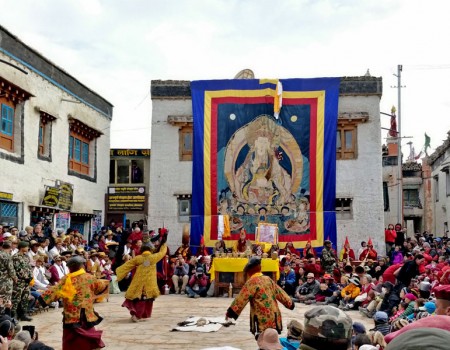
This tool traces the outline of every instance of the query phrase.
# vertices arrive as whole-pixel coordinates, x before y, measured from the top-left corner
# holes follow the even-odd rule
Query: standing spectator
[[[405,232],[403,229],[401,224],[399,223],[397,223],[394,228],[396,232],[395,245],[399,245],[397,246],[403,247],[403,245],[405,241]]]
[[[27,254],[29,247],[29,242],[21,241],[18,246],[19,252],[12,257],[13,264],[17,278],[12,295],[12,310],[14,317],[24,321],[31,321],[32,319],[26,315],[28,308],[28,300],[30,292],[30,287],[29,285],[33,277],[33,272],[30,260]]]
[[[329,240],[325,240],[324,243],[324,248],[322,251],[322,256],[321,261],[322,267],[326,274],[327,273],[332,274],[334,269],[336,265],[336,255],[333,249],[332,248],[332,242]]]
[[[16,275],[12,261],[12,256],[10,255],[11,249],[11,241],[4,241],[2,244],[2,248],[0,251],[0,298],[5,302],[11,302],[12,298],[13,288],[14,283],[17,283],[17,279]]]
[[[417,254],[414,259],[405,263],[402,267],[397,270],[394,274],[397,278],[397,284],[400,288],[405,287],[409,287],[412,279],[419,275],[419,266],[424,262],[424,258],[422,254]]]
[[[387,229],[385,231],[385,236],[386,252],[386,256],[389,256],[392,249],[395,244],[396,239],[397,237],[397,233],[395,229],[394,230],[394,225],[390,224],[389,224]]]

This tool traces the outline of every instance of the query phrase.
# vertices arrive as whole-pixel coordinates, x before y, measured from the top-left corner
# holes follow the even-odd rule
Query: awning
[[[77,213],[71,212],[71,217],[74,218],[72,217],[86,218],[86,219],[95,217],[95,214],[89,213]]]
[[[61,209],[57,208],[51,207],[39,205],[30,205],[29,208],[31,212],[35,212],[50,213],[59,213]]]

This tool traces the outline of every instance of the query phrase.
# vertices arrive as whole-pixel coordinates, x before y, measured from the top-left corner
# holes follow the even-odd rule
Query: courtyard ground
[[[219,331],[211,333],[187,332],[170,332],[178,323],[190,316],[217,317],[224,316],[226,311],[232,300],[225,297],[192,299],[182,295],[162,295],[155,301],[152,316],[149,320],[137,323],[131,322],[127,308],[121,307],[124,292],[118,295],[111,295],[109,301],[96,304],[95,309],[105,320],[97,327],[104,331],[103,338],[107,350],[182,349],[201,349],[226,345],[245,350],[253,350],[257,348],[254,338],[249,331],[249,304],[234,325],[227,327],[222,327]],[[61,349],[62,329],[62,322],[61,309],[55,310],[50,308],[50,311],[35,315],[30,323],[35,325],[41,341],[57,349]],[[301,304],[296,304],[296,308],[292,311],[280,306],[282,312],[284,329],[282,335],[286,336],[286,326],[291,319],[296,319],[303,323],[303,314],[312,307]],[[359,312],[353,311],[348,313],[354,321],[360,321],[365,324],[367,329],[373,328],[373,321],[360,315]],[[29,324],[21,321],[21,325]]]

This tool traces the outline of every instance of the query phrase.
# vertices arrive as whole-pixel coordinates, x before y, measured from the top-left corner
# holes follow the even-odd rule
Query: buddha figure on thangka
[[[250,233],[254,233],[259,222],[266,222],[278,224],[280,234],[301,234],[309,232],[309,188],[300,187],[306,182],[301,180],[309,170],[308,160],[302,155],[298,142],[288,130],[274,121],[272,117],[265,115],[261,115],[235,132],[226,146],[223,169],[225,174],[227,188],[220,188],[218,203],[218,215],[230,215],[230,225],[232,233],[237,233],[243,228]]]

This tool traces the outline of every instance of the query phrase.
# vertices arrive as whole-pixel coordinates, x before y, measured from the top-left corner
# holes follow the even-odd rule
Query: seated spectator
[[[186,287],[186,291],[188,295],[188,297],[193,298],[206,297],[208,279],[202,267],[198,267],[196,271],[191,277]]]
[[[317,306],[305,313],[304,329],[302,341],[299,350],[309,349],[323,349],[346,350],[351,346],[352,324],[351,318],[342,311],[334,307],[328,306]]]
[[[364,334],[357,334],[354,339],[353,342],[353,348],[354,350],[365,349],[369,349],[366,347],[362,347],[365,345],[369,345],[373,348],[375,349],[377,348],[373,347],[372,343],[368,335]]]
[[[426,349],[447,350],[450,342],[450,332],[441,329],[433,328],[426,328],[420,329],[415,329],[409,330],[397,336],[390,342],[386,348],[386,350],[405,350]]]
[[[286,262],[280,274],[280,277],[277,283],[289,296],[293,296],[294,295],[296,278],[294,270],[293,270],[288,262]]]
[[[31,343],[32,343],[33,339],[32,339],[29,331],[23,330],[22,330],[15,335],[14,339],[16,339],[24,343],[25,344],[25,348],[26,350]]]
[[[259,349],[262,350],[279,350],[283,349],[282,345],[281,345],[278,337],[278,333],[275,329],[271,328],[267,328],[258,336],[257,343]]]
[[[40,256],[35,256],[35,266],[33,270],[34,285],[33,285],[35,289],[40,290],[46,290],[50,283],[46,277],[46,270],[44,266],[44,259]]]
[[[303,284],[298,286],[296,292],[295,291],[295,296],[299,302],[303,302],[311,300],[315,300],[315,296],[318,292],[320,289],[320,285],[319,281],[315,280],[314,274],[312,273],[308,273],[306,283]]]
[[[348,310],[354,307],[354,301],[356,297],[360,294],[360,282],[358,277],[356,276],[353,277],[349,279],[349,283],[341,292],[342,299],[340,302],[339,308],[341,309]]]
[[[185,264],[184,258],[180,255],[179,254],[178,258],[175,263],[173,277],[172,275],[172,279],[174,286],[175,294],[180,294],[180,292],[184,296],[186,287],[189,281],[189,266],[186,262]],[[181,290],[180,287],[180,283],[181,285]]]
[[[303,324],[295,320],[292,320],[288,323],[287,328],[287,337],[285,338],[279,338],[280,342],[283,347],[283,349],[290,350],[297,350],[299,347],[301,342],[304,329],[304,328]]]
[[[389,317],[391,314],[392,316],[393,308],[396,306],[400,303],[400,299],[398,295],[395,293],[393,284],[389,282],[385,282],[382,286],[383,287],[382,292],[384,295],[383,299],[380,306],[379,311],[383,311],[387,313]]]
[[[413,294],[411,293],[407,293],[405,296],[405,301],[408,305],[408,306],[404,312],[398,317],[402,318],[406,318],[414,313],[415,303],[415,302],[417,299],[417,297]]]
[[[390,327],[388,321],[388,316],[386,312],[381,311],[377,311],[374,316],[373,318],[375,326],[374,328],[369,331],[377,332],[377,331],[383,334],[383,336],[387,335],[390,331]]]
[[[336,283],[334,283],[334,278],[329,274],[325,274],[323,278],[324,282],[320,284],[320,289],[316,295],[315,298],[315,302],[317,303],[321,303],[325,304],[327,298],[331,297],[338,289],[338,287]]]

